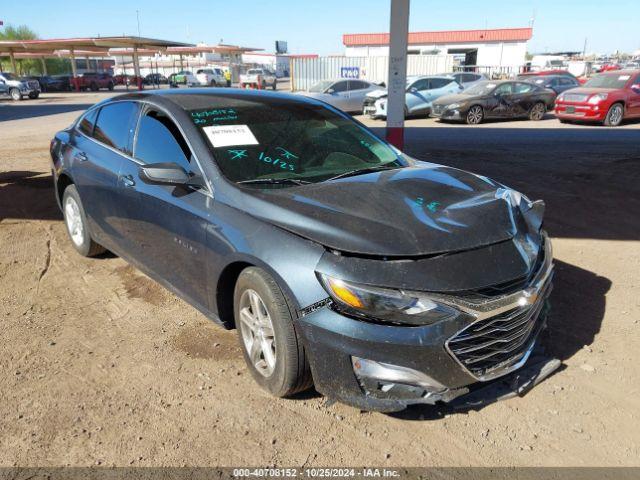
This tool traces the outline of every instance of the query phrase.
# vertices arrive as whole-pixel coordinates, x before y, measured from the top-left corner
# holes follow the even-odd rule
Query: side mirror
[[[631,87],[632,90],[636,93],[640,93],[640,84],[633,84]]]
[[[411,87],[408,89],[409,93],[417,93],[418,91],[419,90],[415,87]]]
[[[182,186],[190,185],[191,186],[203,186],[204,182],[200,176],[191,175],[185,171],[182,167],[175,163],[171,162],[159,163],[139,166],[139,175],[141,180],[146,183],[151,184]]]
[[[326,90],[325,93],[330,94],[334,94],[335,92],[336,91],[332,88],[330,88]]]

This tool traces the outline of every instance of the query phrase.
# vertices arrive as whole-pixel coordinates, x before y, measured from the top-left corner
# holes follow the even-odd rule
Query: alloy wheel
[[[68,197],[65,203],[64,212],[65,221],[71,238],[76,246],[81,246],[84,241],[84,227],[79,207],[75,200],[71,197]]]
[[[242,294],[239,305],[240,328],[244,346],[249,356],[251,363],[258,372],[265,377],[269,377],[273,374],[276,364],[276,349],[274,329],[270,315],[261,297],[255,290],[247,289]]]
[[[623,109],[621,105],[617,104],[612,107],[609,113],[609,124],[613,126],[616,126],[620,124],[622,120],[623,114]]]
[[[546,112],[546,110],[545,106],[541,103],[537,103],[537,104],[533,106],[530,116],[531,120],[536,120],[534,121],[542,120]]]
[[[481,107],[479,106],[474,106],[468,111],[467,116],[467,123],[475,125],[480,124],[483,118],[483,112]]]

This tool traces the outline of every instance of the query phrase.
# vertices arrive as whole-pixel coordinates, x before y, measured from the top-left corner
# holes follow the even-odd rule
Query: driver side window
[[[189,172],[193,170],[192,155],[186,141],[173,121],[167,116],[160,112],[153,110],[148,110],[140,119],[134,152],[134,157],[147,164],[171,162],[176,163]]]
[[[508,95],[512,94],[513,90],[513,84],[511,83],[505,83],[499,86],[498,86],[494,92],[495,95]]]
[[[347,81],[341,81],[333,84],[332,88],[335,93],[338,93],[347,91]]]

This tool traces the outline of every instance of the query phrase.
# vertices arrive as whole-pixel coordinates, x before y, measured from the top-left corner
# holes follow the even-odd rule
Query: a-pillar
[[[387,116],[386,140],[401,150],[404,143],[404,118],[406,86],[408,33],[410,0],[391,0],[388,81]]]

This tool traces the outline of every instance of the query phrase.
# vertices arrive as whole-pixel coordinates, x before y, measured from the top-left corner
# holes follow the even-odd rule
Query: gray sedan
[[[380,86],[364,80],[350,79],[339,79],[337,80],[326,80],[319,82],[311,87],[307,92],[299,92],[305,96],[321,100],[345,112],[361,112],[363,107],[364,99],[368,93],[380,89]]]

